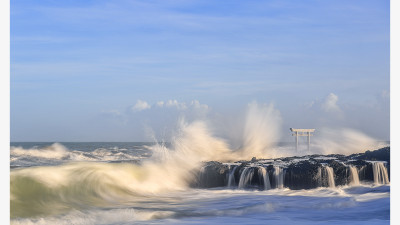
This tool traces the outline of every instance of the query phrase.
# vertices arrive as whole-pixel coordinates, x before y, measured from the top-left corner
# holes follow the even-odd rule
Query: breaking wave
[[[275,144],[280,138],[281,117],[279,112],[271,105],[260,105],[254,102],[249,107],[243,130],[243,143],[239,149],[230,149],[227,141],[212,133],[209,124],[203,121],[196,121],[189,123],[183,120],[179,121],[179,127],[170,144],[158,143],[148,148],[152,151],[151,157],[143,159],[140,164],[122,163],[115,164],[89,161],[102,161],[122,159],[135,159],[135,156],[119,151],[115,153],[99,149],[89,153],[77,151],[70,151],[61,144],[56,143],[47,148],[39,149],[25,149],[18,147],[11,147],[11,160],[17,160],[26,157],[31,157],[45,159],[68,159],[73,162],[55,166],[23,168],[12,170],[10,174],[10,202],[12,218],[62,213],[74,209],[83,209],[93,207],[108,207],[114,204],[128,204],[144,197],[156,195],[161,193],[181,191],[189,189],[189,183],[195,178],[195,174],[204,161],[217,161],[226,162],[244,159],[248,160],[255,156],[259,158],[268,158],[282,156],[294,153],[294,148],[285,148],[283,152]],[[332,147],[334,143],[327,140],[322,141]],[[349,143],[356,139],[349,139]],[[322,147],[322,151],[329,151]]]
[[[25,149],[21,147],[16,147],[12,146],[10,149],[10,155],[16,159],[18,157],[33,157],[49,159],[62,159],[68,157],[70,157],[70,153],[66,147],[58,143],[55,143],[45,148],[38,149],[34,148],[30,149]]]

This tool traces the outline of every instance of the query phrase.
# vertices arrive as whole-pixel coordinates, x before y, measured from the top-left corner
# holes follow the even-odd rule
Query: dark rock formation
[[[349,158],[360,159],[364,160],[383,161],[390,163],[390,147],[386,147],[373,151],[367,151],[364,153],[350,155]]]
[[[289,157],[276,159],[268,162],[253,157],[251,161],[240,161],[241,164],[231,165],[213,161],[205,163],[201,169],[197,174],[197,179],[190,185],[193,187],[203,188],[224,187],[228,185],[229,177],[231,174],[231,183],[232,187],[238,187],[241,176],[246,177],[246,184],[241,188],[254,188],[263,189],[268,186],[272,188],[279,188],[277,181],[283,178],[283,186],[294,190],[303,189],[308,189],[320,187],[328,187],[330,175],[327,170],[332,167],[333,173],[333,178],[336,186],[348,185],[351,181],[351,173],[350,166],[356,166],[360,182],[374,182],[373,160],[385,161],[385,166],[389,173],[390,159],[390,147],[386,147],[375,151],[368,151],[364,153],[347,156],[341,155],[326,155],[328,156],[315,155],[300,157]],[[269,184],[265,186],[262,172],[265,168],[268,176]],[[279,177],[276,172],[281,172]]]
[[[226,186],[227,182],[227,178],[229,173],[229,166],[215,161],[211,161],[206,163],[206,165],[202,167],[200,171],[198,173],[196,181],[190,186],[192,186],[202,188],[206,188],[219,187]]]
[[[334,175],[335,184],[336,186],[343,185],[347,184],[349,179],[348,167],[342,163],[340,163],[334,160],[332,160],[329,164],[329,166],[333,169]]]
[[[320,180],[321,174],[321,165],[314,162],[308,161],[301,161],[298,163],[294,163],[290,164],[285,173],[284,185],[289,188],[294,190],[315,188],[321,185],[321,178]]]

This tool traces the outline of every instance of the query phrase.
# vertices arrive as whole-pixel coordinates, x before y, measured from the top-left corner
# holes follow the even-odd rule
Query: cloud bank
[[[338,96],[333,93],[330,93],[324,100],[321,105],[322,110],[324,110],[326,112],[331,112],[335,113],[336,112],[340,112],[341,110],[337,104],[339,98],[338,97]]]
[[[150,109],[151,107],[146,101],[138,100],[136,104],[132,107],[131,108],[132,111],[135,112],[146,110],[146,109]]]

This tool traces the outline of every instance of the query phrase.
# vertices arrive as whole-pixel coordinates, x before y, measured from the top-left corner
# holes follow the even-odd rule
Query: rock
[[[334,175],[335,185],[337,186],[344,185],[348,183],[350,174],[348,171],[348,167],[342,163],[340,163],[334,160],[332,160],[329,164],[329,166],[333,169]]]
[[[360,182],[361,181],[374,181],[373,167],[371,161],[386,161],[386,168],[390,176],[390,147],[372,151],[346,156],[337,154],[325,155],[316,155],[300,157],[287,157],[271,160],[257,160],[255,156],[249,161],[238,161],[239,165],[226,164],[214,161],[206,162],[202,168],[197,173],[196,179],[191,183],[191,187],[204,188],[223,187],[228,185],[229,174],[234,170],[233,178],[231,183],[232,187],[237,187],[243,172],[247,170],[248,180],[243,188],[253,188],[264,189],[264,180],[261,172],[261,166],[266,169],[271,188],[278,188],[275,172],[278,165],[283,171],[283,186],[294,190],[303,189],[308,189],[320,187],[329,187],[329,174],[326,167],[329,166],[333,171],[333,178],[335,182],[335,186],[347,185],[352,181],[350,165],[357,167]]]
[[[213,161],[211,161],[206,163],[206,165],[201,168],[197,175],[196,181],[190,186],[194,187],[205,188],[219,187],[226,186],[229,173],[229,166],[226,165],[219,162]]]
[[[284,181],[284,186],[289,188],[293,190],[304,189],[308,189],[315,188],[321,186],[320,179],[320,171],[319,173],[320,164],[311,163],[310,161],[302,161],[294,164],[290,164],[288,168],[286,169]]]
[[[373,151],[366,151],[365,153],[357,154],[350,155],[349,158],[360,159],[365,160],[384,161],[390,163],[390,147],[386,147]]]

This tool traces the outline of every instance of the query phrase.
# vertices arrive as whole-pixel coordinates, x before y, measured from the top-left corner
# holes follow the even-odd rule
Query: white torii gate
[[[314,135],[312,133],[316,130],[314,129],[301,129],[291,128],[289,129],[293,132],[292,135],[296,137],[296,152],[298,149],[298,137],[301,136],[307,136],[308,138],[308,150],[310,150],[310,137]]]

